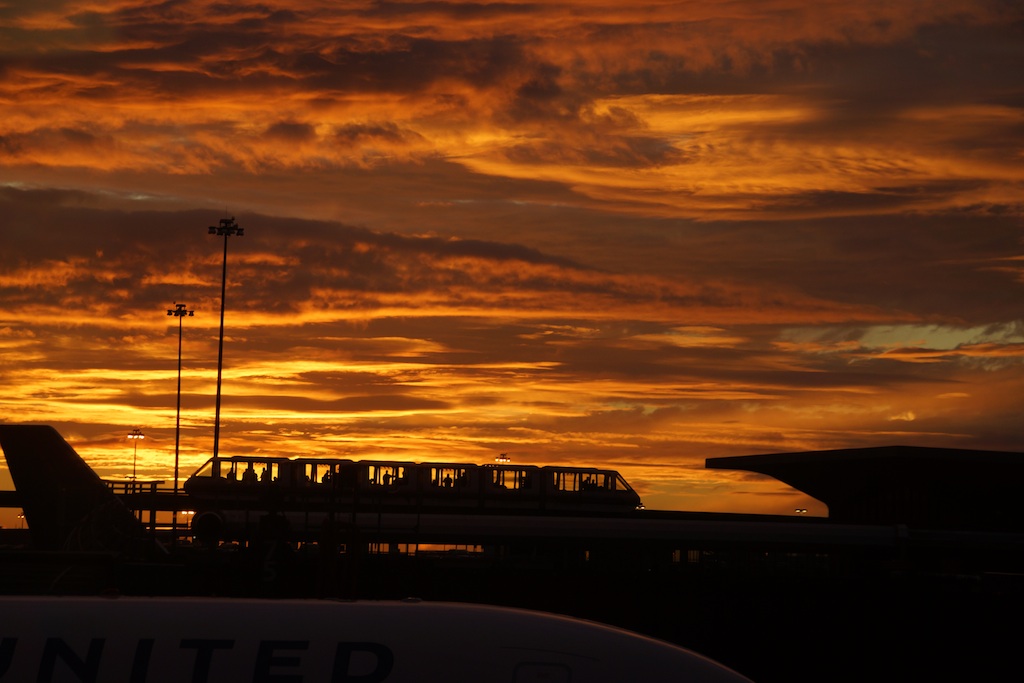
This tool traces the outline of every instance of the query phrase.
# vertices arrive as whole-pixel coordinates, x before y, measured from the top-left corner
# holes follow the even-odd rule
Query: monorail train
[[[260,512],[287,517],[295,532],[317,530],[327,516],[365,513],[462,513],[595,514],[622,513],[643,507],[637,493],[617,471],[593,468],[499,464],[423,463],[242,456],[207,460],[183,485],[195,510],[192,527],[197,537],[231,540],[242,536],[241,527],[251,528]]]

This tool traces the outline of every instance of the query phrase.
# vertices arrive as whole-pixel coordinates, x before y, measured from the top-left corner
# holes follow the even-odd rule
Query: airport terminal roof
[[[923,528],[1011,530],[1024,530],[1024,515],[1017,500],[1024,475],[1024,453],[906,446],[877,447],[711,458],[706,460],[707,468],[751,471],[771,476],[825,503],[829,508],[829,519],[842,523],[903,524]]]

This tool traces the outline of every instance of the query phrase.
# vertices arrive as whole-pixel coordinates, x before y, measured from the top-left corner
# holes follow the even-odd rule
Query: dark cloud
[[[507,149],[504,155],[511,161],[518,163],[564,163],[629,168],[646,168],[685,161],[685,154],[664,140],[655,137],[627,136],[616,136],[610,145],[606,140],[602,145],[582,138],[574,143],[553,141],[518,144]]]
[[[420,138],[419,134],[412,131],[402,129],[392,122],[386,122],[372,123],[351,123],[336,127],[334,131],[335,138],[340,142],[351,143],[362,141],[378,141],[394,143],[404,143],[410,138]]]
[[[266,134],[268,137],[287,142],[304,142],[313,140],[316,136],[315,128],[309,124],[297,122],[283,121],[272,125],[267,129]]]
[[[705,456],[900,443],[1020,449],[1022,243],[1019,156],[1023,99],[1021,7],[1007,2],[834,3],[627,3],[616,6],[514,2],[236,3],[199,1],[146,3],[43,2],[0,8],[0,236],[0,400],[6,420],[54,422],[107,471],[119,472],[125,425],[149,424],[155,449],[170,443],[177,329],[164,313],[174,300],[197,310],[186,323],[185,459],[198,465],[208,452],[222,245],[206,228],[233,212],[247,233],[230,241],[225,449],[329,455],[489,460],[492,452],[512,452],[517,461],[615,464],[650,491],[712,507],[739,484],[701,469]],[[742,483],[746,498],[770,499],[780,490],[763,481]]]
[[[448,405],[441,401],[429,400],[407,395],[398,395],[348,396],[338,399],[321,401],[299,396],[287,396],[283,402],[280,394],[263,396],[247,395],[230,399],[233,406],[245,408],[273,410],[284,403],[289,410],[313,414],[320,412],[373,413],[403,411],[441,411],[447,409]]]

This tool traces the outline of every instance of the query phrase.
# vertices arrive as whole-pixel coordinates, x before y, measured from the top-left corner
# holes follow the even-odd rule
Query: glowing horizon
[[[798,0],[606,3],[318,2],[235,5],[199,0],[156,6],[138,1],[55,0],[0,10],[0,236],[0,420],[53,423],[104,477],[131,469],[130,430],[139,426],[149,436],[139,450],[139,473],[167,480],[173,458],[177,322],[164,311],[181,301],[197,312],[184,322],[182,473],[198,467],[211,453],[222,244],[205,229],[232,214],[246,231],[229,246],[222,451],[487,462],[507,451],[515,462],[588,464],[618,468],[652,507],[821,514],[824,507],[764,478],[702,467],[706,457],[895,444],[1024,451],[1023,202],[1022,9],[994,0],[841,3]]]

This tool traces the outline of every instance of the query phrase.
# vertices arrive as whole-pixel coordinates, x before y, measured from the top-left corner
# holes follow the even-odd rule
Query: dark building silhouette
[[[231,511],[252,520],[253,538],[219,545],[141,543],[157,532],[137,524],[130,511],[195,509],[196,500],[167,493],[114,495],[55,430],[46,426],[0,425],[0,442],[18,489],[0,503],[24,508],[33,544],[6,547],[0,533],[0,594],[93,594],[392,599],[414,596],[430,601],[485,603],[548,611],[615,625],[694,649],[762,683],[1016,680],[1019,676],[1019,617],[1024,608],[1024,515],[1016,503],[1024,454],[903,446],[711,458],[706,467],[757,472],[783,481],[829,505],[829,517],[644,510],[502,510],[473,505],[457,515],[447,508],[387,511],[378,501],[404,493],[395,482],[364,501],[374,507],[357,511],[354,501],[336,511],[299,545],[285,532],[327,503],[309,494],[336,481],[337,467],[327,476],[302,459],[276,464],[277,483],[248,484],[235,480],[247,456],[221,468],[228,487],[269,493],[242,502]],[[458,496],[466,465],[439,465],[432,477],[438,495]],[[558,494],[594,496],[589,470],[557,468],[582,474],[579,487]],[[493,489],[488,475],[475,490],[489,497],[513,492]],[[291,468],[293,488],[282,488],[281,475]],[[400,463],[384,463],[378,473],[393,472]],[[443,484],[450,469],[453,487]]]
[[[879,447],[712,458],[706,460],[707,468],[751,471],[771,476],[825,503],[829,507],[829,521],[842,524],[905,525],[911,528],[972,531],[1024,531],[1024,509],[1019,500],[1020,483],[1024,478],[1024,453],[903,446]]]

